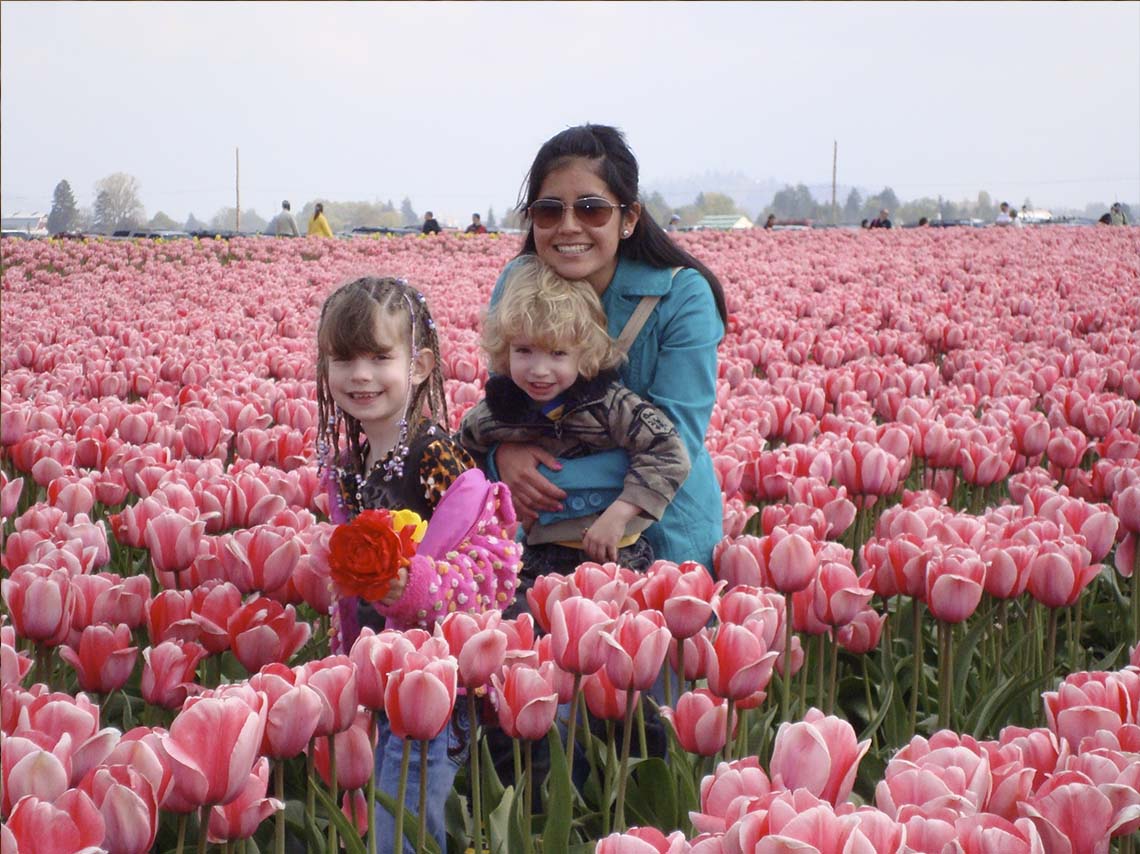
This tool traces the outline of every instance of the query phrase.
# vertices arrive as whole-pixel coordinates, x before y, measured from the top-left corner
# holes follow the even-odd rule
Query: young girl
[[[354,598],[341,599],[336,605],[337,631],[333,650],[347,652],[359,633],[359,611],[372,622],[379,611],[390,628],[429,626],[451,609],[484,610],[508,602],[513,596],[519,558],[513,540],[515,523],[508,492],[500,485],[485,485],[476,471],[461,479],[461,474],[474,464],[468,453],[450,438],[437,332],[424,296],[401,279],[367,277],[345,284],[325,300],[318,327],[317,396],[320,425],[318,452],[329,492],[331,521],[342,525],[366,508],[411,509],[430,522],[420,552],[426,551],[430,536],[444,530],[463,535],[478,528],[481,548],[497,549],[494,572],[477,572],[474,563],[454,558],[444,563],[442,553],[413,558],[411,575],[403,568],[381,603],[362,603]],[[448,755],[462,753],[462,724],[448,728],[430,744],[427,770],[419,768],[419,750],[413,750],[407,788],[407,806],[419,810],[419,777],[423,770],[428,779],[427,828],[442,845],[446,845],[444,809],[458,766]],[[396,797],[404,744],[382,722],[376,756],[377,788]],[[380,850],[391,851],[395,826],[391,814],[381,806],[375,816]],[[441,514],[432,520],[437,505]]]
[[[587,282],[566,280],[533,255],[513,265],[504,283],[502,296],[486,318],[482,341],[494,374],[486,384],[486,398],[464,416],[459,439],[466,448],[483,459],[493,445],[506,442],[531,442],[557,457],[571,458],[622,447],[630,458],[620,493],[596,493],[582,503],[576,516],[552,523],[535,522],[528,531],[519,591],[521,597],[537,576],[553,572],[568,574],[583,560],[614,561],[636,570],[645,570],[655,557],[642,532],[660,518],[689,473],[689,457],[671,421],[661,411],[621,385],[615,369],[625,355],[606,331],[606,320],[599,298]]]

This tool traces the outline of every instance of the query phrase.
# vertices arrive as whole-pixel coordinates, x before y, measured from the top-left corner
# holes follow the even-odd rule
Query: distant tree
[[[96,222],[109,231],[137,227],[144,219],[144,209],[139,197],[140,185],[136,178],[128,174],[119,172],[107,176],[96,183]]]
[[[654,191],[646,198],[642,200],[643,206],[649,213],[657,223],[663,226],[667,225],[673,213],[673,208],[669,205],[660,192]]]
[[[1030,198],[1027,196],[1024,200],[1022,208],[1028,210],[1033,210],[1034,206]]]
[[[494,212],[493,207],[489,206],[486,218],[485,226],[490,230],[497,228],[497,224]]]
[[[843,219],[845,222],[852,223],[860,221],[860,213],[863,203],[863,198],[861,193],[856,188],[852,188],[849,193],[843,207]]]
[[[774,213],[779,219],[814,219],[821,218],[821,206],[816,203],[807,186],[801,183],[794,187],[788,185],[776,193],[770,206],[762,214],[765,218],[768,213]]]
[[[887,185],[878,195],[880,202],[880,208],[885,208],[890,211],[895,212],[900,206],[900,202],[897,196],[891,188]]]
[[[223,207],[214,215],[209,224],[208,229],[216,231],[237,231],[237,213],[235,207]],[[269,223],[253,209],[241,211],[241,231],[245,233],[263,232]]]
[[[148,228],[159,230],[176,230],[180,227],[177,222],[160,210],[153,216],[148,224]]]
[[[78,211],[75,197],[67,180],[62,180],[56,185],[53,195],[53,203],[49,213],[47,226],[50,234],[58,234],[69,231],[75,228],[78,217]]]
[[[994,203],[989,193],[984,190],[979,190],[973,210],[973,216],[979,219],[987,220],[991,220],[996,217],[998,209],[998,205]]]
[[[191,211],[183,227],[186,232],[193,232],[202,231],[207,228],[207,224],[197,219]]]
[[[83,233],[94,232],[94,216],[91,208],[84,207],[79,209],[73,224],[73,230]]]
[[[919,199],[902,202],[892,214],[895,223],[900,225],[909,224],[916,224],[923,216],[932,221],[938,217],[939,203],[937,199],[924,197]]]
[[[697,194],[696,205],[702,212],[702,216],[719,215],[729,215],[741,213],[733,199],[726,194],[715,192]]]
[[[419,216],[416,212],[409,197],[406,197],[401,201],[400,212],[404,225],[413,225],[417,224],[419,220]]]
[[[111,198],[108,191],[104,190],[97,193],[93,210],[93,228],[96,232],[104,234],[111,234],[116,228]]]

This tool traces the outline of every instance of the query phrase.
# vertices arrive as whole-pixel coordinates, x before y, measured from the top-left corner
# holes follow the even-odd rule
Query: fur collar
[[[540,417],[545,420],[534,401],[528,396],[507,375],[494,375],[488,379],[485,388],[486,404],[496,420],[509,423],[521,423]],[[566,412],[603,396],[611,384],[620,380],[617,371],[612,369],[601,372],[592,379],[587,380],[580,377],[563,395]]]

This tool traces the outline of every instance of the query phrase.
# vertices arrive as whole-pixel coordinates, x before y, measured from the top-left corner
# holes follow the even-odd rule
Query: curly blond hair
[[[535,256],[524,256],[511,265],[501,298],[488,312],[483,326],[482,345],[488,357],[490,369],[496,373],[509,375],[509,352],[512,341],[523,339],[546,349],[580,349],[579,374],[586,379],[592,379],[602,370],[615,367],[625,359],[606,330],[606,317],[598,295],[587,281],[564,279]]]

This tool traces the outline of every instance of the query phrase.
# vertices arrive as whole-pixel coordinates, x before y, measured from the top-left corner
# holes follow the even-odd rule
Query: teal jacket
[[[715,400],[717,372],[717,347],[725,332],[709,285],[698,271],[685,267],[674,278],[671,268],[660,269],[621,258],[612,282],[601,297],[611,337],[618,337],[643,295],[657,295],[661,298],[631,346],[628,361],[619,370],[622,381],[629,389],[663,410],[673,422],[691,460],[691,472],[660,520],[645,532],[657,558],[680,562],[693,559],[712,571],[712,550],[723,534],[723,509],[719,485],[704,441]],[[562,462],[562,470],[555,472],[540,466],[541,473],[569,494],[560,512],[539,514],[543,525],[598,512],[620,495],[629,461],[624,450],[613,450]],[[492,306],[499,300],[508,266],[497,280],[491,299]],[[487,460],[492,476],[497,478],[491,454]]]

